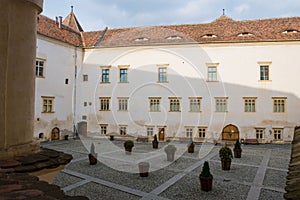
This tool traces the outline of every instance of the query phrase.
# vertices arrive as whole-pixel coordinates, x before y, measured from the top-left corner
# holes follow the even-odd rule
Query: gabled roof
[[[77,19],[73,11],[73,6],[70,13],[65,19],[64,19],[62,24],[69,27],[78,32],[83,32],[83,29]]]
[[[83,46],[82,41],[81,34],[78,32],[67,26],[63,25],[62,24],[62,28],[59,28],[59,27],[55,20],[53,20],[42,15],[39,15],[38,17],[37,32],[38,34],[46,36],[63,42],[76,46]]]
[[[40,15],[40,19],[38,25],[38,33],[77,46],[81,46],[86,48],[101,47],[131,46],[142,45],[173,44],[200,43],[217,43],[232,42],[236,43],[249,42],[284,41],[300,41],[300,17],[266,19],[256,20],[236,21],[224,15],[215,20],[210,23],[173,25],[160,26],[140,27],[112,29],[106,29],[98,31],[84,32],[77,20],[72,10],[63,23],[62,29],[59,29],[55,21]]]

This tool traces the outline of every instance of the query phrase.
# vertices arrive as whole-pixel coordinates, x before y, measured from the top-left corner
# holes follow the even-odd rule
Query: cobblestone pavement
[[[166,143],[160,143],[157,150],[152,149],[151,143],[139,143],[135,142],[135,146],[131,155],[125,155],[123,147],[123,141],[110,141],[103,139],[90,139],[88,144],[94,143],[98,153],[98,163],[95,165],[89,165],[88,155],[89,151],[88,146],[83,140],[73,140],[42,143],[42,146],[72,154],[74,158],[58,175],[53,182],[62,188],[67,195],[80,195],[85,196],[91,199],[163,199],[224,199],[271,200],[282,199],[285,192],[285,187],[287,171],[291,152],[291,145],[277,145],[273,144],[247,145],[242,146],[242,158],[233,158],[230,171],[225,171],[221,170],[220,160],[217,154],[222,145],[212,145],[204,144],[195,146],[195,152],[191,154],[183,151],[181,155],[174,156],[177,158],[175,162],[168,162],[163,148]],[[213,175],[213,189],[209,192],[201,191],[199,177],[204,161],[209,161],[210,170]],[[131,167],[133,163],[137,166],[140,161],[145,161],[150,163],[150,172],[148,177],[140,177],[138,171],[138,167]],[[129,167],[132,172],[127,172]],[[180,145],[180,142],[173,145]]]

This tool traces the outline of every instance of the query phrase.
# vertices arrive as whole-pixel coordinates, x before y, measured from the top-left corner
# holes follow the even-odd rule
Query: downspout
[[[75,50],[74,55],[74,62],[75,66],[74,73],[74,77],[73,94],[73,123],[72,121],[73,125],[73,131],[72,129],[73,134],[73,138],[76,139],[78,136],[78,134],[76,126],[76,94],[77,90],[76,92],[77,86],[77,47],[75,47],[74,52]]]

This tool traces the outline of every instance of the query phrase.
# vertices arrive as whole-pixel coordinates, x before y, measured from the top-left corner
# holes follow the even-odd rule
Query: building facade
[[[49,137],[55,127],[59,128],[61,132],[70,132],[80,123],[86,123],[88,136],[105,136],[111,134],[118,135],[147,136],[152,137],[155,133],[160,140],[175,139],[187,139],[191,137],[196,141],[216,141],[242,139],[256,139],[262,143],[283,143],[292,141],[294,128],[298,124],[300,100],[300,89],[297,83],[297,76],[300,71],[300,59],[297,54],[300,50],[300,17],[246,21],[235,21],[223,15],[211,23],[203,24],[162,26],[116,29],[105,29],[100,31],[88,32],[83,31],[73,12],[61,23],[41,16],[38,27],[53,27],[47,31],[40,29],[38,42],[37,75],[41,59],[45,75],[37,80],[36,109],[36,134],[43,132]],[[65,35],[61,38],[60,31]]]

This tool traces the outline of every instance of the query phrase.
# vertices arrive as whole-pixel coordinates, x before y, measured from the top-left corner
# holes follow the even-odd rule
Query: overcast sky
[[[222,15],[222,9],[225,9],[225,14],[229,17],[235,20],[245,20],[280,17],[289,17],[300,16],[300,0],[44,0],[44,9],[42,14],[53,19],[57,16],[63,16],[64,19],[70,12],[72,4],[74,7],[74,12],[84,31],[94,31],[104,29],[106,26],[110,28],[118,28],[142,26],[181,24],[189,24],[210,22]]]

